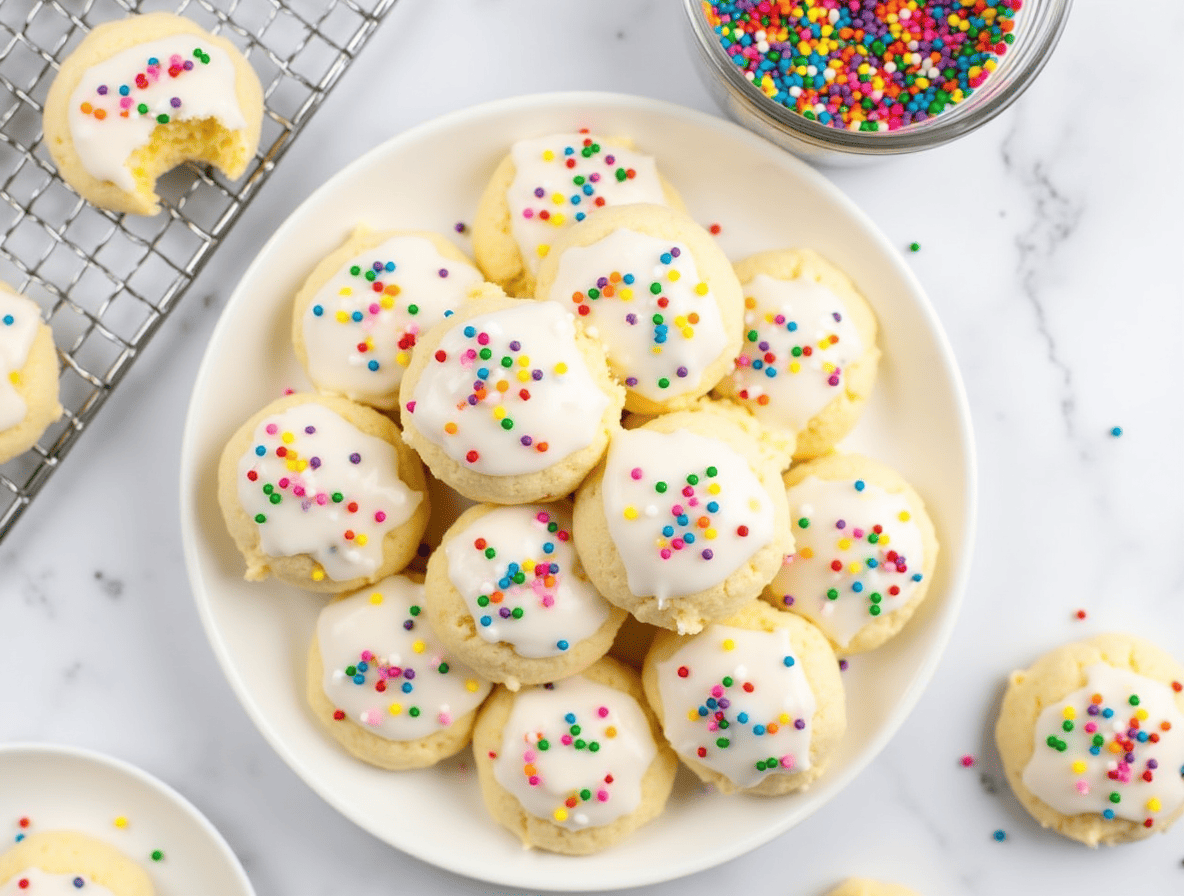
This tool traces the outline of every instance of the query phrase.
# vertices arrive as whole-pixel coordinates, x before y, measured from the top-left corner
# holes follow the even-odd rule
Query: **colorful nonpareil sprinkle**
[[[159,83],[182,78],[197,66],[210,64],[210,56],[200,47],[195,47],[188,58],[176,52],[165,60],[152,56],[146,60],[143,69],[121,84],[102,84],[97,87],[94,96],[80,104],[78,111],[99,121],[112,117],[122,118],[151,116],[160,124],[168,123],[172,118],[168,112],[153,112],[153,106],[136,98],[138,94]],[[180,94],[169,98],[168,104],[175,117],[183,105]]]
[[[1122,427],[1118,426],[1111,427],[1110,434],[1114,437],[1119,437],[1123,435],[1123,431]]]
[[[561,569],[560,565],[553,557],[559,543],[571,540],[570,532],[562,528],[547,510],[540,510],[536,516],[537,522],[546,529],[549,537],[540,544],[541,556],[513,559],[503,558],[499,565],[503,571],[487,592],[478,596],[477,603],[485,612],[476,620],[483,628],[493,625],[495,617],[506,622],[524,619],[531,610],[545,610],[554,607]],[[486,538],[478,537],[472,543],[471,548],[487,560],[497,559],[497,551]],[[534,600],[528,602],[521,599],[526,594],[533,595]],[[569,645],[565,640],[559,648],[565,651]]]
[[[703,0],[703,13],[727,54],[759,92],[784,107],[832,128],[874,132],[895,130],[933,117],[965,100],[995,70],[998,60],[1014,41],[1015,16],[1023,0],[798,0],[742,0],[714,3]]]
[[[998,829],[993,832],[993,839],[998,842],[1002,842],[1006,840],[1007,836],[1006,832],[1002,829]]]

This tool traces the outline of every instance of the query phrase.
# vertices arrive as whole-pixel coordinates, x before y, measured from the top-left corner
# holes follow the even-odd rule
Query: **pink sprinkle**
[[[692,486],[688,485],[682,489],[682,494],[686,497],[690,497],[694,495],[694,490]]]
[[[301,486],[296,486],[293,490],[294,496],[299,497],[304,497],[305,493],[305,489]]]
[[[285,489],[290,485],[290,480],[286,477],[279,479],[278,484],[281,489]]]
[[[684,508],[680,505],[675,504],[671,509],[672,515],[676,516],[680,516],[684,514]]]
[[[272,435],[276,434],[278,431],[278,424],[272,423],[268,424],[265,430],[267,434]]]
[[[377,303],[373,303],[369,306],[369,310],[371,314],[376,315],[380,313],[381,309],[380,305]]]
[[[317,504],[321,506],[325,506],[328,500],[328,496],[323,493],[317,494],[315,499]]]
[[[490,338],[488,334],[484,332],[480,332],[477,337],[478,344],[484,346],[489,344]]]
[[[523,209],[523,217],[527,219],[533,218],[534,214],[533,210],[529,208]]]
[[[544,608],[549,608],[553,606],[555,602],[553,596],[548,594],[542,598],[541,602]]]
[[[604,718],[608,716],[609,712],[608,707],[601,706],[598,710],[599,717]]]
[[[796,759],[791,755],[782,756],[779,761],[782,768],[789,769],[793,769],[796,765]]]
[[[566,746],[570,746],[573,742],[573,738],[569,735],[563,735],[561,738],[561,743]]]
[[[548,523],[550,519],[550,515],[545,511],[540,511],[536,516],[537,521],[544,524]]]
[[[1084,781],[1079,781],[1075,784],[1075,788],[1079,794],[1088,795],[1090,791],[1088,783]]]
[[[597,791],[597,798],[599,802],[607,802],[609,798],[609,793],[605,790],[602,789]]]
[[[676,550],[682,550],[686,543],[680,538],[675,538],[672,542],[672,547]]]
[[[827,381],[829,385],[834,386],[838,386],[840,381],[840,377],[836,374],[832,374]]]
[[[711,691],[712,696],[718,699],[720,697],[724,695],[724,688],[720,685],[714,685]]]
[[[643,473],[642,468],[636,467],[631,470],[630,476],[634,480],[641,480]]]
[[[533,786],[538,786],[540,783],[540,777],[536,775],[533,775],[528,778],[528,783]]]
[[[382,721],[382,717],[380,712],[376,710],[369,710],[363,714],[362,718],[365,723],[373,727],[378,727]]]
[[[967,754],[961,757],[960,762],[963,768],[968,768],[973,766],[975,761],[972,755]]]
[[[523,761],[529,763],[535,761],[536,753],[532,750],[526,750],[523,755]]]
[[[663,559],[669,559],[673,555],[669,548],[665,548],[660,551],[660,557]]]
[[[441,712],[438,716],[438,722],[443,727],[449,727],[452,723],[452,718],[450,714],[446,712]]]
[[[361,654],[361,659],[368,662],[373,659],[373,653],[368,650],[363,650]]]
[[[414,413],[415,409],[416,401],[409,401],[406,406],[406,410],[410,413]]]
[[[1088,733],[1093,733],[1097,731],[1097,724],[1094,722],[1088,722],[1085,726],[1085,731]]]
[[[860,528],[855,528],[852,532],[852,536],[857,539],[864,537],[864,530]]]
[[[381,523],[385,521],[387,517],[384,511],[379,510],[374,514],[374,518],[376,522]]]

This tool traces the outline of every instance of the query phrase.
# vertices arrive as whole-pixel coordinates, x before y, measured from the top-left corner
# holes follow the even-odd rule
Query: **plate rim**
[[[871,764],[909,719],[943,657],[960,614],[972,566],[978,507],[978,463],[970,407],[962,375],[948,337],[929,296],[911,268],[871,217],[821,172],[762,137],[725,118],[673,102],[622,92],[577,90],[537,92],[478,103],[423,120],[379,142],[349,162],[313,190],[291,210],[256,254],[224,304],[202,357],[186,409],[180,458],[180,505],[183,552],[188,578],[206,637],[240,705],[274,751],[318,797],[346,819],[404,855],[450,873],[496,885],[538,886],[512,874],[498,875],[495,868],[480,876],[404,850],[356,819],[330,789],[314,784],[316,772],[287,748],[279,734],[259,710],[244,682],[233,672],[229,650],[216,628],[209,602],[197,598],[205,589],[193,526],[198,517],[195,494],[189,487],[199,464],[194,455],[197,395],[203,392],[216,364],[208,347],[220,342],[222,331],[231,325],[231,310],[245,301],[243,284],[250,282],[302,213],[378,157],[475,117],[537,110],[539,106],[612,106],[628,112],[649,112],[676,117],[698,127],[725,131],[728,137],[750,145],[758,152],[769,154],[826,193],[844,214],[858,220],[879,249],[899,262],[897,271],[916,300],[917,309],[927,322],[959,414],[956,423],[966,467],[960,499],[965,509],[961,531],[947,533],[943,540],[961,544],[960,565],[951,568],[943,599],[948,606],[935,630],[936,645],[917,666],[899,700],[895,719],[867,742],[858,759],[828,778],[837,795]],[[549,881],[547,888],[568,892],[609,891],[678,879],[736,859],[787,832],[820,807],[809,807],[805,813],[787,812],[780,822],[738,840],[739,846],[724,857],[713,857],[671,870],[655,863],[635,878],[590,883]]]

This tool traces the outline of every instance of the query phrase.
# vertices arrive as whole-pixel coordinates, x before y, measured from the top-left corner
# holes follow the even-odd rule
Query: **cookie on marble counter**
[[[218,496],[226,526],[247,563],[245,578],[258,581],[270,575],[289,584],[316,591],[338,593],[372,583],[404,568],[415,555],[429,518],[429,505],[423,468],[416,454],[403,443],[398,427],[381,413],[337,395],[292,394],[271,402],[243,424],[224,447],[218,470]]]
[[[1184,812],[1184,666],[1155,644],[1131,635],[1114,633],[1066,644],[1040,657],[1030,668],[1011,674],[994,733],[1008,782],[1019,801],[1042,826],[1090,846],[1111,845],[1136,840],[1167,830]]]
[[[896,470],[863,455],[835,453],[792,467],[783,477],[794,537],[794,552],[789,554],[763,594],[772,605],[804,616],[816,624],[844,656],[876,648],[901,631],[928,593],[939,551],[937,536],[922,499]]]
[[[59,397],[59,372],[57,355],[51,328],[43,320],[40,309],[34,302],[18,294],[5,284],[0,282],[0,464],[32,448],[47,428],[62,415]]]
[[[681,210],[684,206],[675,189],[661,176],[654,158],[636,149],[627,137],[604,137],[584,132],[546,135],[517,141],[495,170],[480,199],[473,228],[473,247],[477,262],[487,278],[501,286],[512,297],[533,297],[540,264],[562,232],[600,208],[640,202],[662,204]]]
[[[656,635],[644,662],[643,681],[646,696],[676,754],[698,777],[723,792],[775,796],[804,789],[820,777],[846,730],[845,696],[837,658],[825,637],[808,621],[753,599],[734,615],[708,625],[695,635],[683,636],[662,629]]]
[[[576,492],[574,520],[577,551],[594,584],[608,600],[626,609],[642,621],[690,635],[708,623],[728,616],[762,592],[793,545],[785,496],[777,465],[745,426],[752,420],[742,411],[705,407],[660,415],[639,428],[617,433],[604,459]]]
[[[662,813],[671,792],[678,764],[645,700],[638,674],[613,658],[604,657],[582,672],[549,685],[526,687],[514,693],[499,685],[480,712],[473,736],[473,752],[485,805],[494,819],[521,839],[523,845],[571,855],[584,855],[604,850]]]
[[[744,293],[744,342],[731,371],[715,388],[715,394],[737,402],[751,411],[768,429],[795,437],[786,460],[815,458],[827,452],[856,425],[874,385],[880,353],[876,341],[878,326],[870,305],[845,274],[816,253],[802,248],[761,252],[737,263],[734,268]]]
[[[571,314],[555,305],[505,297],[497,287],[487,284],[463,309],[425,333],[399,388],[404,439],[418,452],[435,477],[473,501],[508,504],[550,500],[570,494],[599,460],[618,426],[624,393],[609,373],[601,345],[578,329]]]
[[[102,888],[113,896],[153,896],[155,890],[148,874],[143,867],[106,842],[76,831],[55,830],[30,833],[0,856],[0,893],[40,894],[88,892],[98,891]]]
[[[315,387],[386,411],[398,406],[398,386],[422,333],[462,306],[470,290],[483,282],[481,274],[463,252],[440,234],[418,231],[374,231],[359,225],[345,243],[316,265],[294,299],[292,338],[296,356]]]
[[[626,389],[625,409],[650,415],[688,407],[729,373],[742,346],[743,294],[731,264],[708,232],[685,214],[657,205],[636,204],[606,209],[572,228],[557,242],[540,267],[535,295],[578,313],[581,324],[604,344],[611,369]]]
[[[425,600],[423,583],[405,575],[395,575],[334,600],[320,612],[308,654],[306,696],[315,718],[325,731],[355,757],[382,768],[397,770],[428,767],[468,746],[479,706],[490,692],[491,684],[463,663],[439,641],[423,611]]]
[[[154,192],[159,175],[187,161],[213,164],[231,181],[243,176],[259,145],[264,99],[258,77],[242,53],[226,38],[212,35],[190,20],[167,12],[152,12],[102,24],[94,28],[63,62],[46,98],[43,124],[46,144],[63,179],[92,204],[118,212],[151,215],[160,212],[160,198]]]
[[[542,684],[579,672],[607,653],[627,613],[601,597],[581,567],[573,544],[570,501],[509,506],[483,504],[469,509],[457,519],[427,563],[425,607],[427,618],[444,643],[483,676],[517,691],[520,685]]]

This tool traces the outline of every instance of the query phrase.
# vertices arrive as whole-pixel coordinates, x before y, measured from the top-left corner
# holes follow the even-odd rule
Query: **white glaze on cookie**
[[[146,42],[123,50],[85,71],[70,98],[67,119],[73,143],[82,167],[96,179],[108,181],[127,191],[135,190],[135,180],[126,163],[133,152],[149,143],[153,130],[161,122],[215,118],[228,131],[246,128],[246,119],[236,96],[234,63],[226,53],[196,34],[182,33]]]
[[[372,574],[382,561],[384,535],[408,520],[424,496],[408,488],[399,477],[398,457],[393,446],[362,431],[325,406],[309,401],[263,419],[254,430],[250,448],[238,461],[238,498],[243,509],[257,524],[261,550],[272,558],[310,554],[330,580],[343,581]]]
[[[408,422],[463,467],[486,475],[507,476],[534,473],[552,466],[592,443],[601,429],[601,417],[610,401],[590,373],[575,339],[576,331],[573,316],[551,303],[525,302],[468,319],[452,327],[443,337],[414,387],[413,400],[407,403]]]
[[[573,831],[606,825],[635,811],[642,801],[641,781],[657,753],[646,715],[632,696],[579,675],[544,686],[525,689],[516,694],[511,712],[504,727],[498,756],[493,757],[493,774],[498,783],[521,803],[527,813]]]
[[[27,362],[31,348],[42,320],[38,306],[30,300],[0,288],[0,431],[15,427],[25,419],[28,409],[24,399],[14,388],[20,381],[20,372]]]
[[[773,539],[774,513],[772,500],[745,458],[724,442],[684,430],[665,433],[640,428],[615,435],[608,452],[603,487],[604,508],[610,534],[627,573],[630,592],[639,597],[655,596],[662,602],[708,589],[724,581]]]
[[[812,620],[838,647],[845,647],[863,627],[906,604],[921,580],[924,557],[921,531],[913,520],[907,498],[864,480],[829,481],[810,476],[786,490],[796,551],[787,558],[770,585],[786,607]]]
[[[795,432],[801,430],[837,396],[843,394],[846,367],[863,356],[864,345],[842,299],[826,286],[808,278],[780,280],[761,273],[745,285],[745,336],[742,350],[726,383],[726,392],[742,400],[760,420]]]
[[[799,772],[810,769],[810,746],[816,700],[785,628],[767,632],[714,624],[687,640],[670,658],[656,665],[663,709],[663,731],[677,753],[692,758],[732,781],[739,789],[755,786],[767,775]]]
[[[344,264],[315,295],[304,311],[302,324],[310,378],[318,388],[341,394],[358,401],[390,407],[420,332],[442,320],[462,303],[469,288],[483,280],[475,267],[443,256],[431,241],[419,235],[399,235],[361,253]]]
[[[575,573],[576,556],[571,540],[571,514],[559,505],[530,504],[492,509],[445,544],[450,581],[464,599],[481,638],[490,643],[506,643],[521,657],[536,658],[559,656],[600,629],[609,616],[610,606],[588,580]]]
[[[1022,774],[1023,783],[1035,796],[1063,815],[1095,813],[1107,818],[1120,818],[1153,827],[1157,819],[1171,817],[1184,802],[1184,719],[1170,685],[1100,662],[1085,668],[1086,685],[1043,709],[1034,729],[1034,752]]]
[[[627,388],[652,401],[661,402],[699,389],[704,369],[717,360],[729,343],[717,302],[707,283],[700,278],[693,255],[685,245],[622,227],[589,246],[571,246],[564,251],[547,298],[579,313],[584,325],[604,343],[612,371]]]
[[[510,154],[516,171],[507,193],[511,230],[527,270],[533,274],[562,230],[581,220],[598,207],[636,203],[667,204],[653,158],[637,151],[604,145],[599,138],[587,133],[553,135],[519,141],[512,146]]]
[[[49,873],[37,867],[30,867],[19,872],[0,886],[0,896],[61,896],[115,896],[112,891],[87,876],[76,873]]]
[[[337,709],[336,720],[349,719],[366,730],[388,740],[404,742],[421,739],[441,730],[478,707],[492,686],[449,655],[428,626],[422,610],[424,586],[402,576],[390,576],[366,590],[325,606],[317,620],[316,634],[324,668],[322,684],[327,698]]]

